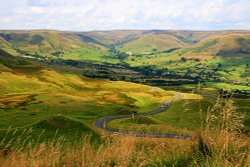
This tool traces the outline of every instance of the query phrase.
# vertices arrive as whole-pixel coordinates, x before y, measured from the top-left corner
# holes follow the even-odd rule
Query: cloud
[[[12,0],[0,0],[0,18],[2,22],[0,29],[49,29],[72,30],[78,31],[118,29],[204,29],[250,29],[250,19],[248,16],[250,9],[250,0],[212,0],[208,1],[198,0],[184,0],[180,1],[170,0],[135,0],[131,1],[123,0],[66,0],[18,0],[20,1]]]

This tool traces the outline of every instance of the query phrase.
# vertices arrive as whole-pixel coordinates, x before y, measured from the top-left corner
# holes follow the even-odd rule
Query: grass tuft
[[[233,100],[230,98],[225,100],[219,98],[214,106],[208,109],[207,115],[203,126],[203,130],[199,136],[199,140],[193,163],[198,166],[218,166],[222,167],[226,166],[228,167],[243,166],[247,166],[248,150],[248,144],[246,138],[242,133],[244,116],[239,114],[233,104]]]

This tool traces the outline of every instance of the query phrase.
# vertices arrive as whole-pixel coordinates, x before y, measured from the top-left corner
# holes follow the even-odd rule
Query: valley
[[[192,148],[198,142],[184,139],[199,138],[199,134],[203,134],[210,109],[219,110],[216,105],[223,108],[222,113],[229,110],[240,115],[243,126],[239,128],[248,140],[250,129],[250,31],[237,30],[227,31],[144,30],[123,30],[78,32],[47,30],[17,30],[0,30],[0,154],[8,154],[13,149],[17,150],[35,147],[45,143],[49,144],[58,142],[62,151],[64,146],[68,149],[72,146],[78,148],[89,146],[94,152],[105,147],[116,150],[113,146],[106,143],[126,140],[132,141],[133,149],[139,146],[143,148],[149,143],[151,148],[157,149],[158,143],[164,143],[161,151],[169,147],[171,153],[167,154],[160,152],[171,163],[191,162],[188,154],[194,155]],[[176,147],[183,147],[179,158],[170,158],[180,151]],[[231,104],[229,96],[235,100],[229,108],[227,104]],[[220,114],[215,114],[213,119],[220,118]],[[171,147],[172,143],[176,143],[175,147]],[[158,155],[157,151],[152,156]],[[145,150],[145,155],[149,156]]]
[[[102,64],[102,67],[109,66],[103,71],[98,71],[97,74],[86,74],[90,76],[102,75],[109,71],[109,67],[118,65],[118,68],[125,68],[142,73],[152,80],[152,76],[157,76],[157,82],[170,83],[163,81],[170,78],[187,81],[186,83],[193,83],[197,84],[199,81],[212,87],[221,88],[220,83],[224,83],[228,84],[227,89],[243,91],[249,91],[248,85],[249,81],[249,31],[216,31],[212,32],[208,31],[166,31],[162,30],[142,31],[134,31],[129,31],[79,32],[41,31],[28,31],[30,32],[20,31],[15,32],[7,31],[2,31],[0,37],[2,42],[0,47],[12,54],[34,59],[60,63],[65,60],[67,65],[75,66],[79,65],[82,67],[92,63]],[[143,49],[139,52],[133,51],[133,47]],[[123,75],[118,78],[125,80],[126,76]],[[132,80],[136,80],[141,77],[135,76]],[[148,52],[144,47],[151,48]],[[80,61],[84,61],[82,66]],[[114,77],[109,74],[109,78]],[[61,39],[65,42],[60,43]]]

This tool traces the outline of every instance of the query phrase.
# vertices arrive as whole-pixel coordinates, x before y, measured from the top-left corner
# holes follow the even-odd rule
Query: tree
[[[157,49],[155,47],[153,50],[152,48],[152,53],[157,53]]]
[[[218,68],[222,67],[222,64],[220,62],[218,65]]]
[[[188,60],[186,58],[182,57],[181,60],[182,62],[186,62]]]

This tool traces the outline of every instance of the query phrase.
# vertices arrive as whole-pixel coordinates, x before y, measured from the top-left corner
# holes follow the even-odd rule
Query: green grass
[[[107,126],[112,129],[117,129],[123,131],[139,131],[169,133],[191,133],[191,134],[199,129],[204,118],[207,108],[212,105],[209,101],[205,100],[193,100],[187,99],[185,100],[178,100],[173,102],[169,108],[165,111],[156,115],[140,117],[134,119],[132,118],[128,118],[113,120],[107,123]]]
[[[178,77],[191,77],[192,79],[197,77],[208,82],[222,82],[231,83],[238,81],[240,85],[247,85],[249,81],[249,68],[245,67],[250,63],[248,51],[249,51],[249,34],[245,32],[227,32],[223,33],[215,32],[166,32],[164,31],[160,32],[154,31],[150,32],[136,31],[95,32],[83,33],[77,33],[50,31],[5,31],[0,40],[4,42],[4,49],[16,55],[29,55],[38,59],[57,59],[59,58],[77,60],[83,60],[99,62],[106,62],[114,64],[123,63],[127,63],[133,67],[139,67],[150,66],[157,70],[169,69],[165,71]],[[116,55],[108,52],[109,48],[106,46],[113,46],[117,49],[123,52],[131,52],[130,56],[122,60],[118,59]],[[169,53],[159,53],[172,48],[181,48]],[[194,45],[190,45],[192,39],[200,41]],[[82,39],[82,35],[92,40],[89,41]],[[156,49],[152,55],[146,55]],[[127,41],[124,43],[118,43],[118,41]],[[10,39],[6,38],[8,34]],[[135,53],[140,55],[135,55],[131,53]],[[8,70],[4,67],[0,67],[6,70]],[[26,68],[27,72],[30,69]],[[132,40],[126,40],[127,38]]]
[[[6,72],[5,70],[0,73],[1,90],[0,107],[0,127],[3,133],[11,126],[14,128],[23,129],[33,127],[35,131],[40,132],[42,127],[48,126],[48,139],[54,133],[56,128],[63,133],[69,134],[63,127],[57,126],[52,127],[50,119],[54,120],[54,116],[61,115],[63,119],[58,121],[71,122],[73,128],[77,123],[87,130],[82,130],[83,134],[88,131],[93,132],[92,122],[101,117],[112,115],[126,114],[148,112],[159,108],[163,102],[175,96],[174,93],[160,89],[153,89],[149,86],[120,81],[103,81],[84,78],[71,74],[62,74],[55,71],[41,68],[33,66],[32,71],[24,70],[28,63],[14,63],[10,58],[8,67],[11,68]],[[216,93],[211,94],[211,97],[205,97],[209,94],[206,90],[202,95],[206,98],[203,99],[195,94],[184,94],[183,100],[173,102],[168,110],[156,115],[133,119],[115,120],[108,123],[108,127],[115,129],[122,129],[128,131],[132,130],[141,131],[149,131],[167,133],[193,133],[199,129],[203,115],[209,105],[211,105],[216,97]],[[13,73],[13,69],[19,73]],[[49,125],[43,126],[44,122]],[[247,108],[243,110],[246,112]]]
[[[0,126],[6,128],[11,125],[15,127],[20,127],[27,126],[35,122],[41,121],[47,118],[52,114],[62,114],[67,117],[75,118],[82,123],[88,125],[99,117],[109,115],[122,114],[136,112],[140,113],[150,111],[160,107],[163,102],[174,95],[170,92],[164,91],[160,89],[153,91],[151,87],[125,82],[114,82],[91,80],[70,74],[66,75],[34,65],[22,60],[5,58],[10,56],[1,51],[0,54],[5,56],[0,57],[1,64],[0,83],[0,91],[1,95],[0,102],[0,108],[2,119]],[[150,55],[143,55],[139,56],[131,55],[124,59],[125,62],[134,67],[151,66],[156,70],[167,68],[166,72],[175,73],[181,76],[188,74],[192,77],[199,76],[203,77],[209,74],[212,76],[207,76],[207,81],[204,86],[221,89],[249,91],[248,81],[249,77],[246,65],[250,63],[247,55],[238,55],[233,59],[229,57],[215,57],[213,53],[225,46],[220,47],[221,42],[225,41],[223,36],[221,40],[215,39],[210,39],[201,42],[191,47],[188,47],[168,53],[158,53]],[[116,63],[121,62],[115,56],[107,51],[108,49],[97,44],[81,42],[76,34],[70,34],[51,31],[46,32],[31,32],[25,40],[9,42],[22,50],[27,51],[35,54],[57,58],[57,56],[64,59],[83,60]],[[161,130],[166,125],[174,130],[185,129],[189,131],[193,131],[197,128],[200,121],[197,116],[198,106],[202,104],[206,109],[207,105],[202,99],[192,99],[191,102],[187,99],[182,100],[182,104],[176,101],[170,109],[175,112],[163,112],[167,115],[153,116],[149,118],[159,120],[159,126],[162,125]],[[138,38],[118,47],[124,52],[131,50],[139,53],[150,52],[156,47],[162,52],[169,42],[160,43],[165,39],[157,35],[153,35],[155,43],[153,43],[149,37]],[[62,51],[62,55],[52,56],[54,52]],[[22,114],[27,114],[26,120],[21,117]],[[230,41],[230,47],[239,47],[235,45],[231,46],[232,41]],[[200,61],[194,61],[193,58],[198,58]],[[16,34],[22,36],[22,31]],[[188,122],[193,122],[190,127]],[[235,85],[234,81],[240,82]],[[216,49],[211,52],[211,48]],[[65,41],[63,44],[59,41]],[[128,50],[122,50],[127,47]],[[7,117],[12,120],[6,120]],[[186,58],[185,62],[182,58]],[[137,45],[130,45],[134,43]]]
[[[205,85],[207,87],[211,87],[219,89],[229,90],[230,91],[235,90],[250,91],[250,86],[239,85],[233,84],[224,83],[214,82],[206,82]]]
[[[210,41],[209,41],[202,43],[202,45],[196,47],[186,48],[179,51],[178,53],[185,54],[191,51],[196,53],[205,52],[207,51],[207,49],[217,44],[219,42],[216,40],[212,40]]]
[[[77,131],[81,131],[81,134],[90,133],[95,134],[92,123],[99,118],[110,115],[116,115],[135,112],[146,112],[158,108],[164,101],[173,97],[174,93],[159,89],[154,90],[149,86],[120,81],[110,81],[94,80],[81,77],[71,74],[64,74],[52,70],[39,67],[33,64],[27,64],[31,67],[30,70],[25,70],[27,63],[15,63],[16,58],[9,56],[9,60],[7,65],[9,68],[7,72],[4,68],[0,73],[0,122],[1,134],[5,133],[9,127],[21,130],[29,128],[33,128],[34,134],[40,133],[43,128],[47,131],[46,136],[49,140],[59,128],[59,135],[71,136]]]
[[[111,55],[112,54],[108,52],[103,50],[98,49],[80,48],[76,48],[78,49],[74,49],[69,52],[65,53],[62,57],[63,59],[78,60],[83,60],[96,61],[112,63],[119,63],[120,61]]]
[[[13,148],[20,150],[28,148],[33,144],[43,144],[50,140],[55,141],[62,139],[69,144],[81,142],[85,135],[92,135],[91,140],[101,143],[101,131],[93,126],[93,122],[102,117],[110,115],[131,114],[135,112],[140,113],[151,111],[159,108],[163,102],[174,97],[174,93],[159,88],[154,90],[149,86],[119,81],[109,81],[89,79],[71,74],[60,73],[53,70],[44,68],[24,60],[13,57],[0,49],[0,157],[3,150],[11,154]],[[128,42],[116,47],[119,51],[141,54],[128,56],[123,61],[134,67],[151,66],[156,70],[165,69],[162,71],[182,76],[186,74],[203,77],[210,74],[204,84],[206,88],[199,90],[193,84],[179,87],[186,92],[181,100],[175,100],[167,110],[156,115],[131,118],[119,119],[108,122],[107,126],[112,129],[118,129],[122,131],[135,131],[169,133],[181,133],[194,134],[199,131],[207,108],[214,103],[218,94],[218,89],[250,91],[249,86],[249,55],[243,54],[241,50],[247,50],[249,42],[244,39],[249,37],[233,36],[223,37],[219,40],[215,39],[204,41],[192,46],[181,43],[176,44],[177,40],[173,38],[162,39],[153,35],[128,41],[123,37],[118,37]],[[39,31],[28,33],[26,38],[22,32],[15,33],[19,40],[4,41],[0,36],[1,46],[15,55],[27,55],[39,58],[83,60],[116,64],[121,62],[117,57],[107,51],[106,47],[97,42],[93,43],[81,40],[77,33],[67,33],[51,31],[45,32]],[[236,98],[235,102],[237,112],[246,116],[244,123],[246,127],[244,131],[249,134],[250,121],[250,99]],[[155,157],[161,157],[164,152],[171,150],[174,140],[171,140],[171,144],[157,156],[152,156],[155,165],[172,165],[173,161],[155,163]],[[191,161],[189,156],[178,157],[175,161],[176,165],[184,166]],[[154,48],[159,52],[176,47],[186,47],[169,53],[159,53],[148,55]],[[151,148],[144,146],[149,143],[144,141],[144,145],[140,144],[133,147],[141,147],[146,150]],[[118,40],[108,39],[109,45]],[[155,142],[156,148],[165,145]],[[202,95],[191,94],[192,90]],[[243,38],[243,45],[237,41]],[[109,148],[108,152],[112,153],[114,148]],[[182,146],[177,150],[183,150],[183,141]],[[183,37],[182,42],[188,41]],[[167,87],[169,91],[174,87]],[[177,158],[175,152],[173,159]],[[11,35],[12,32],[5,32]],[[123,158],[121,162],[125,162]]]
[[[177,38],[168,34],[153,34],[149,33],[151,34],[145,34],[142,36],[127,43],[118,46],[118,48],[120,51],[134,54],[145,54],[152,53],[155,48],[158,52],[160,52],[174,48],[180,48],[185,46],[188,45]]]
[[[208,82],[229,83],[232,85],[234,85],[236,81],[238,86],[237,89],[245,91],[244,90],[248,89],[249,77],[249,72],[247,64],[250,64],[250,61],[248,57],[244,56],[235,57],[234,59],[226,57],[224,58],[219,57],[203,56],[188,56],[185,61],[181,60],[186,56],[179,56],[177,51],[170,53],[163,53],[151,55],[145,56],[147,55],[141,56],[131,56],[126,59],[126,62],[135,67],[150,66],[155,70],[160,70],[167,73],[180,76],[185,77],[185,75],[189,75],[191,77],[199,77],[203,80]]]
[[[202,99],[196,95],[189,94],[185,94],[182,100],[178,100],[173,102],[167,110],[161,113],[152,116],[140,117],[134,119],[132,118],[128,118],[113,120],[107,123],[108,128],[124,131],[138,131],[149,132],[172,133],[187,133],[191,134],[195,132],[200,130],[203,121],[208,108],[214,104],[217,98],[218,94],[218,90],[210,88],[203,88],[196,93],[200,93],[202,95]],[[245,115],[244,124],[246,126],[245,130],[249,133],[249,128],[250,112],[249,99],[235,98],[235,105],[237,110],[241,115]],[[171,89],[176,89],[181,91],[196,92],[196,86],[192,85],[187,86],[175,87],[171,87]]]

